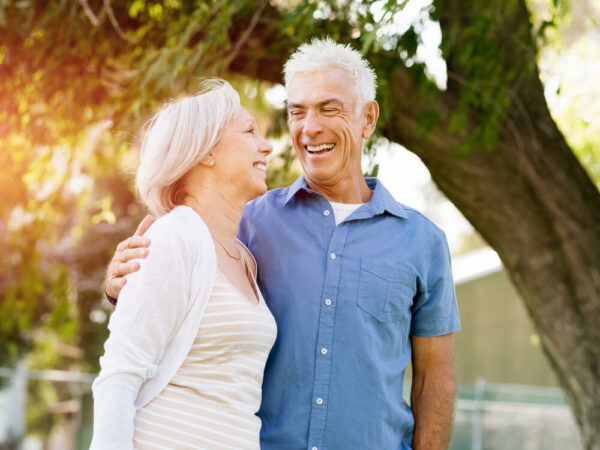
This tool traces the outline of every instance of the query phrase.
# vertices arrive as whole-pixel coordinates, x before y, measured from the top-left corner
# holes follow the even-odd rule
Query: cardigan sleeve
[[[136,411],[134,402],[143,383],[154,376],[165,349],[184,319],[190,303],[191,276],[196,258],[201,257],[201,253],[193,251],[194,236],[185,234],[177,227],[172,226],[169,216],[163,216],[147,232],[151,242],[148,258],[139,261],[140,270],[128,276],[126,285],[122,289],[116,309],[109,322],[110,335],[105,344],[105,354],[100,360],[101,372],[93,384],[94,404],[94,432],[91,449],[133,448],[134,420]]]

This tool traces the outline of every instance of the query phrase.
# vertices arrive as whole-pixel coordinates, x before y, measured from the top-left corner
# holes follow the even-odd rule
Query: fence
[[[25,368],[24,364],[20,364],[16,369],[0,368],[0,380],[5,382],[4,388],[0,393],[0,450],[38,450],[43,448],[49,450],[64,450],[87,449],[91,440],[92,426],[92,417],[91,384],[96,375],[69,371],[46,370],[42,371],[32,371]],[[63,419],[45,435],[33,434],[26,430],[26,419],[27,409],[37,406],[31,398],[31,391],[39,382],[53,387],[59,385],[62,396],[69,396],[65,399],[59,399],[48,406],[44,413],[51,417]]]
[[[489,383],[480,378],[474,386],[460,386],[456,404],[454,427],[450,450],[574,450],[582,448],[578,430],[560,389],[556,388]]]
[[[488,383],[480,378],[474,386],[460,386],[456,403],[454,426],[450,450],[573,450],[582,448],[578,432],[569,409],[559,388],[554,388]],[[0,378],[9,379],[10,383],[0,393],[0,450],[9,449],[36,450],[44,448],[50,450],[88,449],[92,431],[92,419],[91,383],[96,375],[61,371],[28,371],[21,365],[16,369],[0,369]],[[49,407],[48,414],[64,417],[60,424],[52,429],[48,436],[32,436],[27,434],[25,428],[25,416],[28,405],[27,392],[36,383],[49,383],[62,386],[71,398],[57,402]]]

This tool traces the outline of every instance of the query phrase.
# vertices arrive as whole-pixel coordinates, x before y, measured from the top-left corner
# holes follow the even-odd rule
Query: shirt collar
[[[385,211],[400,218],[407,219],[408,217],[405,209],[401,204],[397,202],[389,192],[377,178],[365,178],[368,186],[373,192],[371,199],[367,204],[362,206],[357,212],[366,217],[381,214]],[[309,193],[318,194],[308,187],[303,174],[295,182],[288,187],[288,191],[283,205],[285,205],[302,190]]]
[[[293,183],[287,188],[288,190],[284,203],[285,206],[301,189],[307,192],[313,192],[307,185],[303,174],[300,177],[296,179],[294,183]]]

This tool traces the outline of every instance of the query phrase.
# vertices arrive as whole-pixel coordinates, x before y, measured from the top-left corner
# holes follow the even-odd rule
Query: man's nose
[[[314,137],[322,131],[322,125],[318,116],[315,112],[309,110],[306,115],[303,126],[303,133],[309,137]]]

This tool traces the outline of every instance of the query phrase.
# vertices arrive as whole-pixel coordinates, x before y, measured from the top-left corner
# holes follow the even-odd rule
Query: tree
[[[600,193],[579,162],[549,113],[537,67],[538,37],[554,25],[552,19],[535,28],[524,0],[436,0],[426,9],[442,30],[442,52],[448,71],[447,89],[441,90],[427,78],[424,66],[414,61],[420,37],[416,26],[398,35],[380,32],[408,2],[363,2],[263,1],[197,2],[178,0],[82,1],[78,3],[30,4],[9,1],[0,7],[0,93],[6,127],[0,130],[0,140],[21,149],[22,156],[9,156],[14,173],[7,178],[12,201],[0,215],[4,217],[23,201],[27,187],[20,186],[19,175],[35,166],[30,155],[63,145],[73,149],[94,128],[110,120],[134,130],[160,100],[193,89],[196,74],[219,74],[280,83],[282,63],[296,46],[312,36],[326,34],[361,49],[377,69],[380,86],[379,97],[383,112],[379,134],[408,148],[422,158],[440,188],[498,253],[522,297],[539,335],[543,348],[573,409],[586,449],[600,449],[600,231]],[[95,180],[94,207],[65,205],[58,194],[52,201],[71,213],[70,226],[79,226],[82,233],[107,236],[102,223],[114,213],[121,218],[134,201],[121,180],[114,190],[115,177],[109,170],[114,163],[95,150],[89,176]],[[123,165],[129,156],[127,138],[104,139],[103,148],[112,148],[111,157]],[[4,309],[15,312],[18,296],[5,294],[26,285],[21,275],[17,284],[1,280]],[[95,294],[79,308],[88,314],[99,297]],[[26,248],[39,258],[35,243],[44,238],[39,232]],[[57,241],[70,228],[53,221]],[[92,210],[98,219],[94,225],[82,219]],[[77,264],[57,257],[49,260],[72,267]],[[18,341],[14,328],[5,327],[3,333]],[[45,274],[32,274],[33,278],[53,284]],[[89,255],[81,247],[69,255]],[[75,159],[83,172],[88,161]],[[6,297],[16,300],[7,308]],[[69,27],[64,26],[64,15],[69,17]]]

